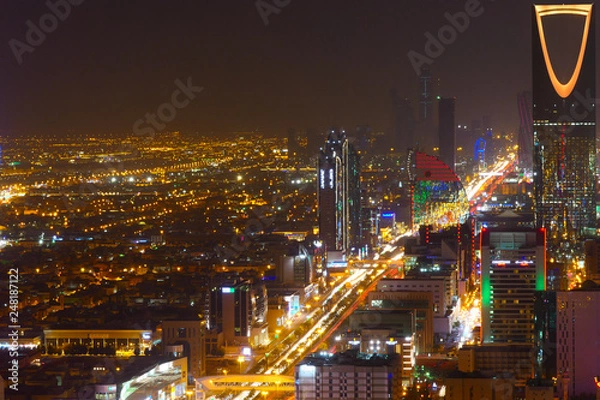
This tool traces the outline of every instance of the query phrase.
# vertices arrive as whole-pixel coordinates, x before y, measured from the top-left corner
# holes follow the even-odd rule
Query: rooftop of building
[[[492,233],[518,232],[536,232],[540,229],[527,226],[513,225],[502,225],[504,226],[490,227],[485,227],[485,229]]]
[[[493,374],[485,373],[479,371],[469,372],[465,372],[458,370],[450,371],[447,375],[445,379],[494,379]]]
[[[19,384],[19,392],[26,395],[47,395],[51,394],[58,395],[64,394],[74,390],[76,392],[90,384],[119,384],[144,375],[165,363],[179,358],[169,355],[163,356],[139,356],[127,358],[104,357],[90,356],[43,357],[40,364],[36,366],[32,365],[24,369],[26,378]]]
[[[461,350],[472,350],[486,352],[503,352],[512,351],[516,352],[529,351],[533,348],[533,345],[525,343],[486,343],[488,344],[474,345],[466,345],[461,348]]]
[[[534,215],[532,212],[524,211],[516,211],[512,209],[508,209],[500,212],[483,212],[477,214],[477,220],[481,222],[524,222],[522,221],[533,222],[534,220]]]
[[[339,365],[368,366],[380,366],[391,365],[397,357],[397,355],[388,355],[373,353],[362,353],[355,350],[349,350],[339,353],[313,353],[306,357],[296,365],[312,365],[316,366]]]

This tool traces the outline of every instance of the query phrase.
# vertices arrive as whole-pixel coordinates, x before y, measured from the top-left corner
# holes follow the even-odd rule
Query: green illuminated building
[[[482,312],[482,343],[534,343],[534,314],[535,292],[546,289],[545,258],[546,238],[545,229],[515,228],[503,228],[491,229],[483,228],[481,232],[481,278]]]

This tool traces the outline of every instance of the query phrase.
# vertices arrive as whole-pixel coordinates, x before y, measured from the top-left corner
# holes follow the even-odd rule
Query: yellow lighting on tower
[[[539,33],[542,50],[545,62],[550,79],[555,90],[562,98],[568,97],[574,89],[580,74],[589,32],[591,18],[592,4],[585,4],[581,5],[535,5],[536,20]],[[547,46],[545,34],[542,19],[544,17],[554,15],[576,15],[585,16],[585,23],[579,53],[573,74],[567,83],[560,82],[557,77],[551,62]]]

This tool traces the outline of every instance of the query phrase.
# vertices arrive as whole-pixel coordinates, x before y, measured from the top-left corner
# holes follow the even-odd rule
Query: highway
[[[352,273],[337,282],[328,295],[323,298],[313,310],[302,315],[303,321],[313,321],[309,329],[297,340],[288,347],[284,347],[284,351],[273,360],[269,362],[270,367],[261,373],[268,374],[284,374],[292,369],[296,363],[303,359],[306,354],[313,351],[333,333],[344,319],[350,315],[366,297],[367,293],[375,288],[377,282],[387,270],[381,266],[386,262],[380,259],[379,263],[375,262],[366,268],[354,268]],[[257,393],[252,397],[250,390],[236,395],[235,399],[239,400],[259,397],[261,393]],[[330,304],[336,302],[322,313],[323,305]],[[342,305],[349,300],[350,304]],[[362,285],[366,288],[358,289]]]
[[[486,172],[479,173],[476,179],[470,182],[465,188],[468,200],[472,201],[478,197],[482,193],[486,191],[487,187],[491,185],[494,181],[504,176],[514,168],[514,160],[511,159],[498,162]]]
[[[379,279],[388,273],[397,271],[393,269],[388,269],[390,264],[400,264],[404,255],[403,249],[388,243],[384,248],[381,253],[376,255],[373,261],[358,262],[354,263],[353,273],[337,281],[329,294],[318,302],[310,311],[303,313],[300,320],[293,323],[297,330],[305,321],[313,321],[307,331],[294,342],[288,345],[279,341],[273,346],[284,350],[272,360],[269,358],[269,367],[256,372],[267,374],[282,375],[290,372],[293,368],[306,354],[317,351],[336,331],[347,317],[364,302],[369,292],[375,289]],[[487,171],[481,174],[465,188],[469,201],[473,202],[492,186],[498,183],[505,175],[514,169],[514,158],[509,155],[508,160],[500,161]],[[456,344],[458,349],[465,344],[474,342],[473,329],[481,323],[481,315],[476,292],[471,292],[459,312],[461,328]],[[234,398],[237,400],[258,398],[262,393],[249,390],[241,393]],[[323,312],[323,304],[333,304]],[[414,232],[407,232],[400,236],[410,236]],[[397,242],[401,237],[397,237],[393,242]]]

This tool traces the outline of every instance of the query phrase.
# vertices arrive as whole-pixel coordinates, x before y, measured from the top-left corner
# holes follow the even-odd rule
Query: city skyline
[[[6,44],[2,49],[2,84],[5,94],[0,102],[0,134],[130,133],[135,123],[149,113],[155,113],[189,79],[193,87],[202,88],[183,108],[176,107],[176,116],[158,121],[163,130],[220,134],[255,130],[283,136],[289,127],[322,129],[341,124],[348,128],[369,123],[377,131],[390,131],[394,125],[389,91],[395,88],[400,96],[410,98],[417,110],[419,80],[414,68],[419,59],[429,65],[439,95],[458,97],[457,123],[465,124],[490,114],[496,131],[517,132],[519,119],[515,99],[518,92],[531,88],[529,43],[520,39],[530,32],[529,3],[472,1],[389,3],[291,2],[267,15],[257,9],[258,2],[237,6],[214,4],[139,2],[70,5],[69,15],[62,9],[64,21],[57,18],[56,27],[45,15],[53,13],[47,4],[10,4],[5,13],[0,35]],[[37,43],[28,31],[40,28],[40,21],[51,25]],[[428,38],[448,35],[437,50]],[[467,21],[457,16],[470,10]]]
[[[0,185],[0,272],[5,275],[0,314],[0,378],[6,382],[0,400],[32,400],[40,397],[121,400],[148,398],[264,400],[340,398],[402,400],[488,398],[589,400],[600,397],[600,346],[589,345],[600,331],[600,238],[596,124],[596,10],[592,4],[534,4],[517,0],[330,1],[254,0],[242,3],[140,0],[127,1],[46,0],[7,4],[0,30],[6,44],[0,58]]]

